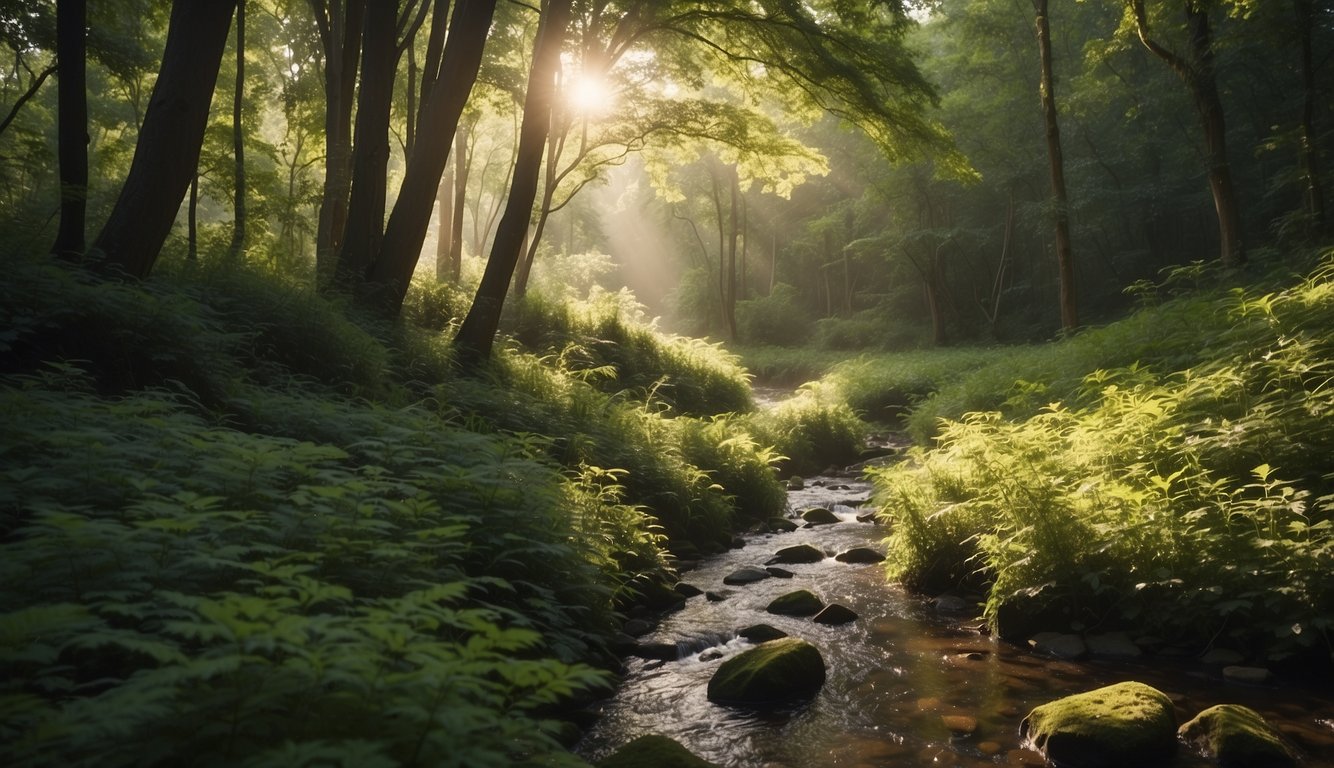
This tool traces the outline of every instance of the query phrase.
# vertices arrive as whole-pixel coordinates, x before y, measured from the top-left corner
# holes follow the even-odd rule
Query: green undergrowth
[[[1017,348],[947,348],[866,355],[840,362],[831,368],[824,380],[840,397],[865,418],[879,424],[900,425],[907,414],[922,400],[992,362],[1020,354]]]
[[[729,349],[738,356],[745,367],[755,378],[757,382],[776,387],[795,387],[821,378],[838,364],[848,359],[848,351],[816,349],[812,347],[794,347],[770,345],[728,344]]]
[[[916,449],[910,462],[875,472],[878,503],[891,523],[890,576],[930,591],[967,585],[987,592],[986,614],[1004,635],[1011,617],[1033,620],[1043,629],[1130,629],[1195,648],[1218,642],[1275,657],[1312,653],[1327,664],[1334,623],[1334,584],[1328,577],[1334,550],[1334,425],[1334,255],[1309,277],[1279,290],[1268,287],[1209,293],[1145,309],[1125,321],[1050,348],[1021,353],[1025,362],[1061,357],[1062,377],[1079,361],[1095,359],[1093,346],[1117,343],[1075,385],[1052,375],[1042,391],[1024,395],[1048,404],[1008,402],[1009,411],[977,411],[941,424],[935,450]]]
[[[734,527],[772,515],[785,501],[770,466],[775,457],[755,441],[739,417],[670,418],[665,405],[640,391],[610,395],[591,384],[589,370],[517,349],[505,349],[483,377],[461,377],[453,370],[446,336],[408,323],[389,326],[263,272],[240,269],[170,269],[142,284],[108,283],[42,259],[6,257],[6,280],[0,287],[0,668],[0,736],[11,764],[387,765],[412,763],[499,766],[572,762],[558,740],[565,727],[551,718],[605,683],[606,644],[618,625],[616,610],[662,582],[674,551],[720,549]]]
[[[825,382],[811,382],[801,387],[792,396],[750,416],[747,421],[751,430],[764,444],[771,445],[782,458],[780,465],[783,474],[810,475],[832,466],[844,467],[854,463],[860,458],[871,427]]]

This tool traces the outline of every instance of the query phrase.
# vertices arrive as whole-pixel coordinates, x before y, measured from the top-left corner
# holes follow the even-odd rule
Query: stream
[[[841,522],[784,533],[752,535],[743,547],[706,559],[681,579],[722,599],[690,597],[682,610],[667,615],[641,642],[675,643],[679,658],[669,661],[629,658],[619,690],[602,704],[598,718],[576,749],[593,762],[638,736],[653,733],[672,737],[702,758],[729,768],[775,768],[905,766],[1045,766],[1042,756],[1025,748],[1018,735],[1021,718],[1035,706],[1058,697],[1130,679],[1152,684],[1173,698],[1180,723],[1212,704],[1239,703],[1259,711],[1300,749],[1305,767],[1334,766],[1334,692],[1224,683],[1219,667],[1207,667],[1193,659],[1095,660],[1075,662],[1051,659],[978,632],[978,619],[938,614],[930,600],[887,583],[882,564],[854,565],[835,561],[834,555],[858,546],[883,550],[884,528],[858,519],[871,487],[857,478],[821,477],[808,479],[804,490],[788,492],[792,511],[819,505],[834,510]],[[752,647],[736,630],[764,622],[818,646],[829,673],[822,691],[811,702],[775,711],[753,712],[717,705],[706,699],[706,684],[723,659]],[[764,609],[777,596],[802,588],[854,610],[860,618],[842,626],[825,626],[804,618],[770,615]],[[745,586],[724,586],[723,577],[744,566],[763,566],[777,549],[809,543],[828,555],[819,563],[782,565],[793,577],[768,579]],[[973,732],[959,735],[946,726],[946,716],[963,716],[977,721]],[[1173,766],[1193,768],[1213,765],[1182,747]]]

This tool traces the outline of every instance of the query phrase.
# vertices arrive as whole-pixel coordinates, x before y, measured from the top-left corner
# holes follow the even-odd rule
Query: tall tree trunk
[[[127,179],[107,221],[91,249],[94,259],[106,268],[117,269],[139,279],[148,275],[170,230],[192,176],[196,171],[213,90],[237,0],[174,0],[162,63],[140,133]]]
[[[1310,232],[1317,235],[1325,231],[1326,221],[1324,198],[1320,177],[1320,172],[1315,133],[1316,111],[1319,100],[1316,73],[1312,49],[1312,38],[1315,21],[1313,0],[1294,0],[1297,33],[1299,37],[1301,71],[1303,83],[1303,107],[1300,132],[1299,166],[1304,188],[1303,192],[1305,208],[1311,219]]]
[[[419,141],[408,163],[400,192],[387,224],[378,256],[366,274],[374,302],[393,315],[400,309],[419,258],[431,214],[432,202],[450,153],[453,136],[479,70],[483,51],[497,0],[460,0],[455,5],[437,82],[448,86],[433,90],[430,101],[422,105],[422,136],[431,138]]]
[[[1231,176],[1226,140],[1225,114],[1218,91],[1211,30],[1206,6],[1198,0],[1182,0],[1189,40],[1189,54],[1185,57],[1175,54],[1152,37],[1143,0],[1128,0],[1135,17],[1138,35],[1143,45],[1173,69],[1189,90],[1201,122],[1207,157],[1209,182],[1219,228],[1220,244],[1220,261],[1227,266],[1237,266],[1245,262],[1241,211]]]
[[[461,272],[463,241],[463,226],[467,200],[467,186],[473,157],[469,145],[469,135],[470,129],[467,124],[462,124],[456,129],[455,136],[454,165],[455,169],[454,180],[454,211],[452,221],[452,232],[448,257],[451,272],[450,279],[456,285],[461,279]]]
[[[362,283],[383,235],[387,185],[387,165],[390,152],[389,127],[397,61],[396,29],[399,0],[375,0],[367,4],[364,23],[362,73],[359,86],[352,158],[352,177],[343,242],[337,256],[336,279],[345,286],[356,287]]]
[[[322,283],[333,279],[337,255],[342,243],[351,181],[352,111],[361,50],[365,0],[333,0],[326,5],[325,0],[311,0],[318,24],[325,61],[325,175],[319,211],[316,240],[317,275]]]
[[[60,0],[57,5],[58,107],[58,152],[60,183],[60,218],[57,236],[52,251],[62,257],[74,260],[82,256],[85,246],[85,227],[88,173],[87,145],[89,141],[86,88],[86,0]]]
[[[198,262],[198,237],[197,214],[199,178],[197,170],[190,180],[187,214],[187,260],[191,265]]]
[[[556,73],[572,0],[550,0],[546,7],[537,37],[524,105],[518,150],[509,196],[484,273],[473,303],[454,341],[458,361],[466,368],[474,368],[490,357],[506,294],[526,235],[536,194],[545,138],[549,127]]]
[[[1073,331],[1078,325],[1078,318],[1074,267],[1068,217],[1069,206],[1064,174],[1063,159],[1054,86],[1053,61],[1047,0],[1033,0],[1036,16],[1036,26],[1041,62],[1040,96],[1043,111],[1053,199],[1060,311],[1062,327],[1065,331]]]
[[[243,118],[245,67],[245,18],[246,0],[239,0],[236,15],[236,56],[235,89],[232,107],[232,123],[235,169],[234,176],[234,219],[229,254],[233,260],[239,260],[243,253],[247,236],[246,184]]]
[[[723,315],[729,339],[735,341],[737,336],[736,314],[735,310],[737,298],[737,268],[739,225],[739,180],[736,165],[731,167],[729,190],[730,194],[729,236],[727,251],[725,281],[723,293],[724,298]]]
[[[436,278],[438,282],[449,282],[452,270],[449,260],[454,229],[453,218],[455,206],[453,197],[454,187],[454,164],[448,164],[441,180],[437,194],[437,209],[438,231],[436,251]]]

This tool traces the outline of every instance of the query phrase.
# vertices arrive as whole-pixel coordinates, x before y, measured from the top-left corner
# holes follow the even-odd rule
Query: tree
[[[361,53],[365,0],[310,0],[323,50],[325,103],[325,176],[318,217],[316,240],[316,271],[322,280],[332,279],[335,268],[335,261],[343,239],[351,181],[352,112]]]
[[[536,194],[543,149],[549,125],[556,73],[570,9],[570,0],[547,0],[537,35],[524,103],[520,136],[509,196],[484,273],[473,302],[454,340],[456,359],[466,368],[475,368],[490,357],[504,302],[526,236]]]
[[[1036,16],[1036,29],[1039,46],[1041,71],[1040,92],[1043,111],[1053,199],[1055,231],[1062,328],[1067,331],[1076,329],[1078,322],[1072,249],[1069,225],[1069,208],[1054,86],[1051,37],[1047,0],[1033,0]]]
[[[1185,19],[1188,53],[1178,54],[1154,37],[1144,0],[1126,0],[1137,36],[1146,49],[1166,63],[1185,84],[1192,98],[1202,127],[1206,151],[1208,177],[1219,229],[1220,262],[1228,266],[1236,266],[1245,262],[1242,215],[1233,181],[1227,147],[1225,111],[1218,91],[1214,48],[1208,0],[1181,0]]]
[[[235,165],[233,199],[233,228],[229,252],[232,259],[239,259],[243,253],[247,237],[246,226],[247,213],[246,204],[245,137],[242,121],[242,116],[245,97],[245,22],[246,0],[238,0],[236,16],[236,60],[235,83],[232,106],[232,125],[234,160]]]
[[[213,90],[237,0],[213,0],[209,2],[174,0],[165,51],[140,132],[130,170],[109,218],[90,250],[90,257],[103,268],[118,269],[133,277],[147,277],[166,238],[197,165]]]
[[[88,181],[88,122],[86,88],[86,0],[60,0],[57,4],[57,32],[59,127],[58,132],[61,200],[59,229],[52,252],[70,259],[81,257],[85,246],[85,217]]]

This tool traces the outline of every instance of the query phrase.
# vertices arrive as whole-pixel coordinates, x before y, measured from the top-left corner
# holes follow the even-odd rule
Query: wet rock
[[[806,641],[789,637],[764,643],[723,662],[710,680],[707,689],[707,696],[710,701],[726,704],[761,707],[796,700],[808,699],[816,694],[825,683],[826,673],[824,661],[818,649]]]
[[[850,609],[839,604],[830,604],[814,616],[813,621],[817,623],[828,625],[839,625],[849,623],[859,618],[858,614]]]
[[[787,593],[773,600],[766,608],[767,612],[778,615],[797,616],[811,616],[821,611],[824,605],[818,596],[808,590],[803,589]]]
[[[846,551],[837,555],[835,559],[840,562],[851,564],[868,564],[881,562],[885,560],[885,556],[879,552],[868,547],[858,547]]]
[[[856,520],[861,523],[877,523],[878,512],[872,511],[857,515]]]
[[[1000,743],[993,741],[985,741],[977,743],[977,748],[982,754],[990,756],[998,754],[1002,747]]]
[[[1127,658],[1138,657],[1142,655],[1141,649],[1123,632],[1114,632],[1105,634],[1089,635],[1084,639],[1090,653],[1095,656]]]
[[[801,518],[810,526],[815,526],[838,523],[842,521],[836,514],[827,508],[819,507],[813,507],[802,511]]]
[[[718,768],[717,764],[706,761],[692,753],[679,743],[667,737],[659,735],[646,735],[638,738],[625,745],[610,756],[597,763],[597,768]]]
[[[1088,649],[1082,638],[1078,635],[1052,632],[1042,632],[1029,639],[1028,644],[1036,652],[1064,659],[1079,659],[1087,655]]]
[[[974,607],[965,600],[957,596],[945,594],[938,597],[934,600],[934,607],[937,613],[948,615],[962,615],[971,613]]]
[[[767,522],[768,529],[773,532],[792,532],[797,530],[799,526],[791,520],[784,518],[780,518],[776,517],[771,519]]]
[[[1241,666],[1226,666],[1222,671],[1224,679],[1230,682],[1255,685],[1260,685],[1268,682],[1272,677],[1272,672],[1266,668]]]
[[[769,573],[761,568],[755,567],[743,567],[727,575],[723,580],[724,584],[734,586],[745,585],[761,581],[770,577]]]
[[[1209,708],[1181,727],[1178,732],[1180,738],[1207,758],[1213,758],[1219,765],[1237,768],[1290,768],[1296,765],[1296,757],[1280,735],[1258,712],[1240,705],[1223,704]]]
[[[822,561],[825,557],[824,552],[808,543],[780,549],[767,561],[766,565],[812,563]]]
[[[1046,758],[1040,753],[1027,749],[1015,749],[1007,752],[1005,765],[1027,768],[1044,768],[1047,764]]]
[[[711,649],[704,651],[700,654],[699,659],[702,662],[708,662],[717,660],[723,658],[724,654],[723,652],[716,649]]]
[[[1215,647],[1211,649],[1202,656],[1200,660],[1203,664],[1214,666],[1230,666],[1239,665],[1245,660],[1245,656],[1239,652],[1228,648]]]
[[[742,536],[732,536],[729,541],[729,549],[740,549],[745,547],[747,542]]]
[[[1176,746],[1176,721],[1172,702],[1165,694],[1147,685],[1136,682],[1124,682],[1088,692],[1070,696],[1036,707],[1021,722],[1020,733],[1052,762],[1070,768],[1119,768],[1123,766],[1139,766],[1146,768],[1167,764],[1173,757]]]
[[[685,582],[679,582],[673,587],[676,592],[684,597],[689,598],[703,594],[703,590],[696,586]]]
[[[648,660],[676,661],[680,656],[676,643],[651,642],[638,644],[633,651],[633,655]]]
[[[761,643],[781,638],[788,637],[787,633],[772,626],[767,624],[757,624],[741,629],[737,635],[753,643]]]
[[[623,629],[624,633],[633,637],[640,637],[650,632],[653,627],[652,623],[643,619],[631,619],[623,624]]]
[[[799,476],[793,475],[787,482],[786,489],[790,491],[796,491],[803,490],[805,487],[804,479]]]
[[[789,579],[793,578],[795,574],[793,572],[777,567],[770,566],[765,568],[765,569],[772,577],[782,579]]]
[[[705,593],[706,600],[710,602],[721,602],[730,598],[735,592],[731,590],[720,590],[718,591],[709,591]]]
[[[976,718],[965,715],[941,715],[941,721],[950,732],[956,735],[969,735],[975,732],[978,724]]]

